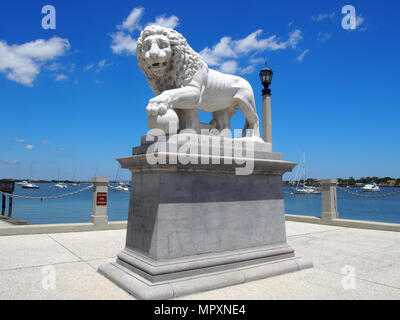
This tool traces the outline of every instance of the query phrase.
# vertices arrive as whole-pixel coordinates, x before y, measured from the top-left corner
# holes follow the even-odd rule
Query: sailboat
[[[60,173],[59,171],[58,178],[59,182],[53,186],[57,188],[63,189],[67,188],[67,185],[65,183],[61,182],[60,181]]]
[[[73,181],[74,181],[71,185],[74,186],[80,186],[80,182],[79,181],[75,181],[76,174],[76,169],[74,169]]]
[[[128,186],[124,183],[123,182],[119,182],[114,188],[115,189],[118,191],[123,191],[128,192],[129,190]],[[120,167],[118,165],[117,173],[115,179],[115,183],[116,183],[118,178],[119,172]]]
[[[30,168],[30,179],[27,181],[23,181],[23,183],[21,185],[22,188],[27,189],[39,189],[39,186],[33,183],[31,183],[32,177],[32,163],[31,161]]]
[[[302,161],[301,159],[300,164],[296,173],[295,180],[296,181],[297,180],[297,184],[295,189],[293,190],[294,194],[306,194],[304,195],[313,194],[320,194],[321,190],[320,189],[313,186],[307,186],[306,183],[307,178],[306,175],[306,159],[305,152],[303,152],[302,157]],[[297,176],[300,170],[302,170],[302,179],[299,179],[301,178]],[[303,184],[302,186],[298,185],[300,184],[300,180],[303,180]]]

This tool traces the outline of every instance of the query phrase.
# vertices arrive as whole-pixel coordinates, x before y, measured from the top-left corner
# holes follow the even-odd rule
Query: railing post
[[[322,192],[322,206],[321,219],[330,221],[330,220],[338,218],[337,203],[337,193],[336,189],[337,179],[328,179],[326,180],[321,180]]]
[[[6,202],[6,198],[4,194],[2,194],[2,204],[1,215],[4,215],[5,211]]]
[[[109,178],[92,178],[93,185],[92,202],[92,214],[90,220],[93,224],[98,225],[104,225],[108,224],[107,208],[108,198],[108,190]]]
[[[8,217],[12,217],[12,211],[13,199],[10,195],[9,197],[9,204],[8,213]]]

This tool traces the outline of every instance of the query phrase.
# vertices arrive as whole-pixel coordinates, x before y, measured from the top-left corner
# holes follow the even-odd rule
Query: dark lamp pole
[[[265,63],[265,67],[261,70],[259,74],[261,82],[264,88],[262,91],[263,103],[263,112],[262,131],[263,139],[266,143],[270,143],[272,149],[272,126],[271,103],[271,90],[269,87],[272,81],[273,74],[272,70],[268,68],[267,63]]]
[[[267,95],[271,95],[271,89],[269,89],[269,87],[272,81],[273,75],[273,71],[267,67],[267,62],[266,61],[264,69],[261,70],[259,74],[261,82],[264,87],[264,88],[262,91],[262,95],[269,94]]]

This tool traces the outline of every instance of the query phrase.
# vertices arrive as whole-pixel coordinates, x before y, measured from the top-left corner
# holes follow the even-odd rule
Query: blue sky
[[[78,179],[90,179],[93,175],[115,178],[118,165],[114,159],[131,155],[131,147],[140,144],[140,136],[147,132],[147,117],[145,113],[146,102],[154,96],[137,65],[134,48],[141,29],[150,23],[160,23],[174,27],[187,38],[189,44],[205,58],[211,68],[240,75],[253,85],[260,117],[262,109],[258,73],[266,58],[274,72],[272,87],[273,143],[274,151],[282,153],[285,160],[298,161],[303,150],[307,153],[307,170],[310,176],[317,178],[376,176],[400,177],[399,120],[400,113],[398,93],[400,68],[399,30],[398,15],[400,7],[397,1],[242,1],[130,1],[126,0],[104,1],[83,0],[11,1],[3,0],[0,12],[0,178],[29,178],[31,162],[33,178],[53,179],[72,179],[75,171]],[[341,22],[343,16],[341,9],[346,3],[355,6],[357,17],[357,30],[343,30]],[[56,8],[56,30],[42,29],[42,7],[48,3]],[[233,120],[233,127],[242,129],[244,118],[240,112]],[[129,172],[121,170],[119,179],[129,179]],[[210,115],[202,115],[204,121]]]

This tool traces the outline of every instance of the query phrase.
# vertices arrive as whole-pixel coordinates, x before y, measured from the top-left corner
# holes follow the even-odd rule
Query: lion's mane
[[[192,80],[194,75],[201,67],[205,63],[198,53],[193,50],[188,44],[185,38],[178,32],[172,29],[155,25],[150,25],[143,30],[137,42],[136,56],[138,60],[138,64],[140,68],[146,76],[150,87],[157,96],[164,91],[187,86]],[[171,46],[172,52],[171,60],[168,66],[167,72],[160,78],[153,75],[150,70],[150,66],[146,62],[144,58],[143,43],[146,38],[152,35],[162,35],[168,38]]]

